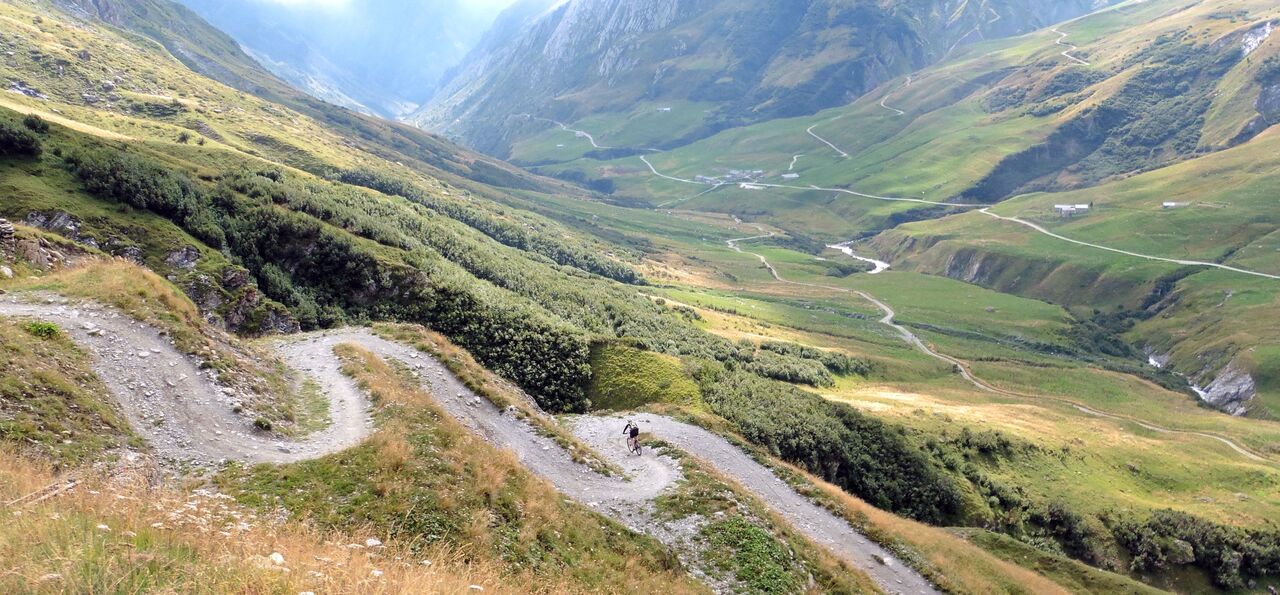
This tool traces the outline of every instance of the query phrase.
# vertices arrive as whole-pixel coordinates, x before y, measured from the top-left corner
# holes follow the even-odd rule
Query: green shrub
[[[33,134],[27,130],[15,126],[6,122],[0,122],[0,156],[10,156],[34,158],[40,156],[43,151],[40,140]]]
[[[746,593],[771,594],[781,594],[803,592],[799,577],[792,571],[793,555],[778,539],[764,529],[749,522],[741,516],[734,516],[727,519],[709,524],[702,529],[701,534],[711,547],[709,555],[716,566],[731,573],[743,586]]]
[[[57,337],[61,332],[59,327],[53,323],[41,321],[32,321],[23,325],[23,329],[30,334],[41,339],[51,339]]]
[[[730,421],[745,438],[768,449],[771,453],[804,468],[878,507],[925,522],[940,524],[961,512],[961,494],[956,482],[892,427],[842,404],[833,403],[789,385],[766,380],[741,370],[714,372],[703,369],[697,375],[703,382],[704,399],[714,412]]]
[[[50,129],[48,122],[36,114],[30,114],[24,117],[23,122],[24,126],[31,131],[40,134],[48,133]]]
[[[1138,572],[1162,570],[1177,566],[1195,566],[1207,572],[1216,586],[1233,590],[1245,588],[1251,579],[1280,576],[1280,532],[1273,529],[1253,530],[1217,524],[1173,509],[1154,512],[1146,521],[1126,519],[1113,522],[1112,530],[1117,540],[1132,556],[1131,569]]]
[[[1263,86],[1268,86],[1280,83],[1280,56],[1272,56],[1263,62],[1254,78]]]

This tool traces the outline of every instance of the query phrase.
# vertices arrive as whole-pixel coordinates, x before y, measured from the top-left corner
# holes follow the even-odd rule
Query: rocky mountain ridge
[[[462,64],[429,104],[410,118],[417,125],[447,134],[490,154],[502,155],[516,131],[509,116],[531,112],[569,122],[599,112],[625,111],[642,102],[692,101],[714,104],[696,137],[745,123],[806,114],[849,102],[886,81],[944,58],[957,47],[989,38],[1018,34],[1090,12],[1114,2],[1107,0],[995,0],[976,2],[945,0],[904,0],[888,4],[823,0],[784,3],[714,0],[572,0],[544,14],[504,45],[481,44]]]

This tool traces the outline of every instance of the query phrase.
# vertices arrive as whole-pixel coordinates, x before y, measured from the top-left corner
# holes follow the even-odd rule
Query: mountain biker
[[[634,421],[629,420],[622,433],[627,436],[627,443],[629,451],[638,452],[639,450],[639,438],[640,430],[638,426]]]

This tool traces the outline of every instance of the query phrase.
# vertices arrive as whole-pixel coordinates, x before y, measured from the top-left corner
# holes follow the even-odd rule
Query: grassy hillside
[[[1260,390],[1249,408],[1254,416],[1275,417],[1275,363],[1266,350],[1251,349],[1268,343],[1275,330],[1269,324],[1278,289],[1274,281],[1223,271],[1199,271],[1084,247],[1065,247],[1062,242],[974,214],[905,226],[876,240],[902,264],[1084,309],[1131,311],[1132,325],[1120,328],[1133,342],[1169,359],[1171,368],[1207,386],[1221,369],[1232,363],[1250,372]],[[995,212],[1037,222],[1061,235],[1118,249],[1170,258],[1210,261],[1274,274],[1274,236],[1277,223],[1267,201],[1275,166],[1270,161],[1279,137],[1269,131],[1251,142],[1223,152],[1106,185],[1092,191],[1027,195],[1000,205]],[[1098,209],[1083,219],[1064,219],[1051,214],[1052,204],[1091,199]],[[1030,268],[1052,272],[1029,276]],[[1171,281],[1167,288],[1156,282],[1164,277]]]
[[[66,467],[75,467],[97,457],[102,451],[124,444],[131,434],[126,421],[98,396],[107,392],[90,368],[87,354],[78,348],[55,326],[43,326],[37,321],[0,320],[0,363],[6,372],[0,382],[0,440],[12,444],[20,444]]]
[[[915,219],[938,217],[953,211],[922,205],[877,202],[853,196],[802,190],[809,185],[852,189],[871,194],[945,201],[962,193],[996,201],[1022,188],[1072,188],[1157,167],[1231,144],[1219,139],[1229,133],[1237,144],[1259,94],[1255,74],[1274,48],[1267,42],[1243,56],[1244,37],[1275,16],[1264,2],[1225,9],[1211,3],[1190,7],[1171,2],[1127,3],[1060,26],[1091,64],[1087,67],[1061,56],[1056,34],[1046,30],[962,48],[944,62],[887,82],[853,103],[804,118],[778,119],[726,131],[699,142],[646,157],[664,174],[687,179],[703,176],[725,179],[735,169],[758,181],[799,187],[765,192],[740,190],[736,182],[702,195],[709,189],[653,176],[637,155],[614,159],[553,125],[518,153],[519,161],[538,165],[539,171],[575,179],[608,181],[618,202],[732,213],[780,226],[792,233],[826,241],[845,240]],[[1088,129],[1104,113],[1109,119],[1087,143],[1091,149],[1064,162],[1027,167],[1017,159],[1027,151],[1066,156],[1053,143],[1085,141],[1077,129]],[[609,133],[632,115],[610,121],[568,122],[568,127],[593,132],[601,146],[639,148]],[[1224,101],[1242,108],[1232,120],[1221,115]],[[1186,130],[1186,140],[1148,132],[1155,130]],[[677,128],[682,117],[677,109],[660,115]],[[1027,180],[1007,177],[1005,171],[1034,172]],[[1201,56],[1204,64],[1189,64],[1178,52]],[[809,129],[837,147],[833,149],[807,133]],[[659,121],[649,129],[664,130]]]
[[[172,298],[129,294],[135,278],[97,269],[17,281],[14,286],[90,296],[96,282],[127,308],[173,323],[176,339],[199,345],[200,335],[180,332],[198,320],[248,334],[379,321],[425,324],[556,412],[648,403],[700,417],[882,508],[929,523],[990,526],[1051,555],[1067,554],[1112,569],[1228,586],[1267,575],[1273,535],[1261,529],[1275,514],[1274,423],[1223,417],[1152,381],[1177,387],[1177,377],[1142,367],[1140,337],[1216,328],[1211,313],[1269,304],[1267,289],[1233,292],[1230,306],[1216,307],[1217,276],[1173,277],[1165,266],[1114,264],[1113,302],[1085,305],[1033,290],[1069,292],[1087,278],[1004,271],[1022,297],[919,272],[948,259],[927,250],[976,237],[983,248],[1022,241],[1050,252],[1054,243],[971,213],[898,228],[922,236],[916,243],[886,235],[858,252],[893,254],[896,271],[864,275],[815,240],[856,235],[919,216],[852,197],[723,188],[680,205],[684,211],[635,210],[583,199],[584,193],[471,155],[425,135],[326,108],[271,101],[200,77],[160,46],[102,23],[72,19],[41,4],[0,6],[10,56],[0,70],[36,93],[5,93],[0,121],[0,185],[13,199],[0,204],[0,216],[30,223],[72,245],[141,262],[159,274],[144,287],[168,287]],[[427,498],[438,488],[457,500],[424,505],[419,534],[446,524],[451,547],[475,540],[510,581],[533,580],[544,590],[609,584],[631,553],[645,561],[639,588],[682,589],[686,583],[651,541],[628,538],[605,550],[612,527],[546,493],[509,460],[460,452],[447,470],[413,448],[468,444],[406,398],[403,425],[356,450],[284,469],[236,469],[223,478],[252,507],[272,507],[271,494],[341,534],[363,530],[308,493],[330,495],[387,532],[407,500],[369,498],[378,491]],[[937,122],[955,117],[947,135],[930,141],[926,125],[901,126],[877,98],[846,108],[883,112],[883,129],[849,160],[796,158],[802,177],[840,174],[867,152],[920,162],[919,192],[965,172],[957,193],[996,167],[994,153],[975,154],[964,132],[979,120],[992,126],[983,142],[1013,153],[1048,138],[1040,123],[1073,117],[987,112],[991,81],[948,95],[940,75],[898,89],[938,103]],[[859,508],[969,591],[1014,590],[1027,571],[1005,566],[972,546],[862,504]],[[948,64],[979,79],[992,64],[1061,60],[1052,44],[1033,36],[977,47]],[[868,292],[893,306],[899,322],[1009,395],[978,392],[945,363],[919,352],[883,323],[881,308],[852,291]],[[1218,535],[1223,558],[1131,563],[1135,552]],[[1168,6],[1148,2],[1101,16],[1090,33],[1108,37]],[[1255,160],[1272,137],[1266,132],[1252,141],[1175,167],[1191,168],[1219,159]],[[1140,305],[1150,295],[1169,300],[1169,318],[1112,316],[1115,306]],[[1026,195],[1000,205],[995,212],[1034,218],[1052,195]],[[1157,245],[1081,219],[1067,232]],[[694,185],[623,176],[614,202],[625,202],[630,183],[700,192]],[[261,407],[283,421],[299,415],[266,383]],[[1116,96],[1128,75],[1118,74],[1079,104]],[[785,171],[806,135],[805,123],[771,169]],[[995,582],[964,572],[958,558],[1001,570]],[[1266,456],[1260,462],[1246,459],[1213,436],[1224,436]],[[1255,323],[1250,358],[1274,359]],[[761,544],[759,533],[726,525],[725,538]],[[860,140],[857,118],[835,120],[849,144]],[[252,357],[231,353],[227,373],[258,373],[237,363]],[[638,173],[643,164],[633,157],[604,166]],[[374,472],[352,477],[342,461],[368,464]],[[588,561],[580,573],[556,583],[575,559]],[[1113,325],[1131,323],[1126,342],[1114,342]],[[935,167],[927,154],[946,145],[948,158]],[[1157,514],[1164,507],[1214,525]],[[666,153],[650,159],[663,168],[680,166]],[[728,239],[770,234],[760,239],[729,248]],[[1243,561],[1235,570],[1218,562],[1237,553]],[[1181,313],[1208,312],[1193,328]],[[811,200],[829,201],[830,210],[807,210]],[[473,519],[491,515],[501,532]],[[770,260],[783,283],[752,252]],[[796,224],[807,217],[821,234]],[[725,204],[704,211],[699,200]]]
[[[593,372],[587,395],[595,408],[624,411],[638,409],[652,403],[661,403],[697,407],[701,399],[697,384],[685,376],[677,358],[643,351],[625,345],[604,344],[593,347],[591,360]]]

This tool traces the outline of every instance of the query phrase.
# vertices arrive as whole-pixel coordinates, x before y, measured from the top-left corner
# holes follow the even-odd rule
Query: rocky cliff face
[[[631,109],[637,102],[686,100],[718,103],[703,132],[708,134],[722,128],[755,121],[806,114],[849,102],[888,80],[943,58],[963,45],[989,38],[1021,33],[1089,12],[1116,0],[899,0],[889,3],[866,0],[570,0],[539,14],[528,8],[532,1],[545,10],[550,0],[532,0],[517,6],[524,20],[515,28],[508,17],[505,43],[492,38],[482,44],[451,75],[435,98],[411,119],[421,126],[451,135],[488,152],[501,155],[510,139],[512,116],[528,112],[569,121],[594,113]]]
[[[1250,374],[1233,362],[1219,372],[1207,386],[1198,391],[1199,397],[1208,404],[1231,415],[1241,416],[1246,414],[1252,401],[1256,394],[1256,382]]]

